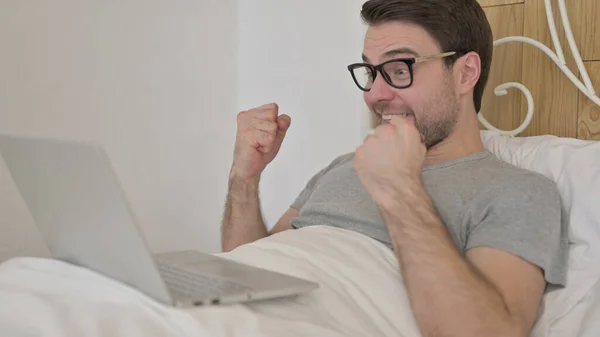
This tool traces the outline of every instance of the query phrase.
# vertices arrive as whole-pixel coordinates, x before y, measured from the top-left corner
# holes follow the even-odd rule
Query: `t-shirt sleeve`
[[[554,182],[541,175],[531,173],[523,173],[500,178],[491,182],[487,188],[479,193],[469,212],[471,216],[469,230],[467,237],[466,250],[477,247],[489,247],[499,249],[520,257],[529,262],[538,266],[543,270],[545,279],[547,283],[559,286],[565,286],[568,243],[567,221],[562,206],[559,192]]]
[[[291,205],[291,209],[292,208],[299,210],[304,206],[310,197],[322,176],[326,174],[331,170],[340,164],[351,158],[353,154],[349,153],[340,156],[336,158],[328,165],[311,177],[303,189]]]

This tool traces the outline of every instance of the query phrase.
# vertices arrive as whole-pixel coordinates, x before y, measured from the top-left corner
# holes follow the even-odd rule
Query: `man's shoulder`
[[[497,158],[491,155],[488,165],[489,175],[489,179],[485,186],[481,192],[497,199],[509,199],[518,200],[534,198],[540,198],[537,200],[555,200],[559,198],[559,192],[557,184],[551,179],[538,172],[520,167]]]
[[[536,186],[542,188],[557,189],[556,183],[553,180],[538,172],[532,170],[517,166],[511,163],[502,160],[492,155],[491,159],[496,169],[496,173],[491,181],[492,186],[501,185],[517,185],[524,187]]]
[[[328,164],[323,167],[313,176],[309,182],[309,185],[315,185],[322,177],[338,167],[352,161],[354,157],[354,152],[348,152],[333,158]]]
[[[349,162],[352,162],[354,157],[354,152],[349,152],[337,156],[332,159],[325,167],[321,169],[320,174],[324,174],[336,168]]]
[[[485,151],[446,162],[427,167],[423,170],[432,180],[446,187],[451,186],[454,188],[458,187],[469,190],[475,190],[483,192],[491,192],[509,191],[513,189],[520,190],[530,188],[534,188],[555,190],[556,186],[555,182],[542,174],[531,170],[520,167],[499,158],[489,151]]]
[[[347,152],[349,153],[345,153],[338,156],[333,159],[330,165],[334,167],[348,162],[353,160],[354,158],[355,152]]]

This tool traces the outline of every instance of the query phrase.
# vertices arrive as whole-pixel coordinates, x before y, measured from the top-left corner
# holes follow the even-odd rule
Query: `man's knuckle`
[[[394,134],[395,128],[391,125],[386,125],[384,129],[382,131],[384,135],[389,136]]]
[[[278,127],[276,123],[272,122],[269,122],[267,125],[267,131],[272,132],[276,132]]]
[[[242,131],[242,137],[245,139],[249,140],[254,139],[256,138],[254,134],[253,130],[249,129]]]
[[[240,122],[244,120],[247,113],[247,111],[240,111],[237,115],[237,121]]]
[[[266,142],[264,143],[271,143],[273,142],[275,137],[274,135],[270,133],[262,132],[261,135],[262,139]]]

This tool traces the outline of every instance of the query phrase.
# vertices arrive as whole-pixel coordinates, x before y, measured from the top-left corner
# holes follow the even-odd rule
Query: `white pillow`
[[[552,324],[565,315],[585,296],[600,278],[600,142],[557,137],[552,135],[529,137],[514,137],[503,136],[491,131],[482,131],[481,135],[485,148],[501,159],[514,165],[540,173],[556,182],[563,202],[564,214],[568,217],[570,242],[567,277],[567,285],[564,289],[548,292],[544,299],[542,315],[532,336],[546,336]]]

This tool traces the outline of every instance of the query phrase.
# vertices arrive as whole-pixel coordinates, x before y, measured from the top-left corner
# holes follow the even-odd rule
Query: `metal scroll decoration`
[[[494,41],[494,47],[509,42],[520,42],[532,45],[545,53],[552,60],[580,91],[588,97],[591,101],[600,106],[600,99],[596,93],[591,80],[582,60],[579,50],[574,38],[565,4],[565,0],[558,0],[561,19],[569,45],[582,79],[582,81],[568,68],[560,41],[558,35],[554,19],[551,0],[545,0],[546,13],[553,43],[556,53],[545,45],[533,39],[520,36],[513,36],[500,39]],[[512,88],[520,90],[526,97],[528,104],[528,110],[527,115],[524,121],[517,129],[510,131],[506,131],[498,129],[491,125],[480,112],[478,115],[479,121],[489,130],[494,131],[502,135],[514,137],[523,132],[529,125],[533,117],[535,107],[532,94],[523,84],[514,82],[500,84],[494,90],[495,96],[502,96],[507,95],[508,89]]]

